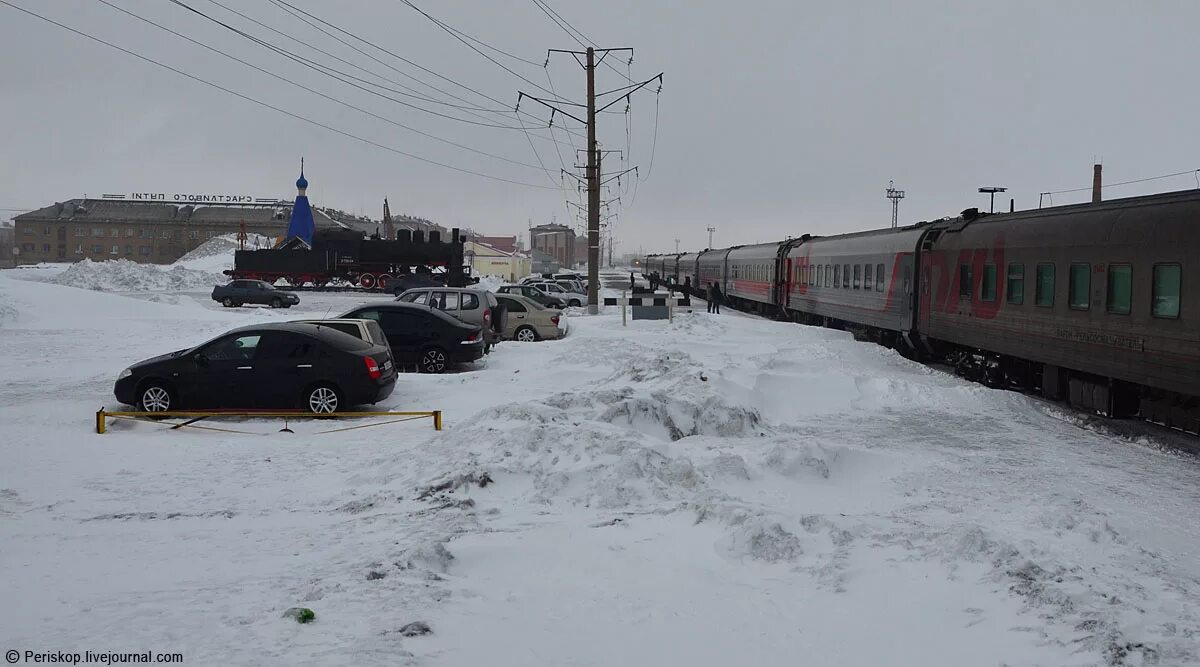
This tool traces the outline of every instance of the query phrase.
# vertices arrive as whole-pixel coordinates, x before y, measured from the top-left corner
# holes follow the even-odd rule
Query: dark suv
[[[113,389],[117,400],[149,412],[202,408],[228,409],[300,407],[316,413],[333,412],[349,406],[383,401],[393,392],[396,375],[390,350],[385,346],[367,342],[333,329],[310,324],[278,323],[241,327],[195,347],[141,361],[122,371]]]
[[[400,302],[392,302],[384,304],[364,305],[343,314],[338,318],[368,319],[378,321],[388,341],[397,364],[417,366],[419,371],[429,373],[443,373],[453,364],[472,362],[483,356],[485,342],[482,327],[462,322],[436,308]]]

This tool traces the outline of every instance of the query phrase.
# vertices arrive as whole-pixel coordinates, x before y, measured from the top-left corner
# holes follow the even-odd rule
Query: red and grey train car
[[[914,356],[948,361],[964,374],[997,386],[1025,386],[1086,409],[1117,416],[1134,415],[1200,433],[1200,190],[993,215],[970,210],[959,217],[900,228],[717,249],[676,258],[678,280],[692,271],[697,294],[710,282],[719,283],[733,306],[804,322],[846,329]]]

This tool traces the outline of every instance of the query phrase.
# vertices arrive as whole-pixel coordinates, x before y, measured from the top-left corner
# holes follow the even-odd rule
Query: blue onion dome
[[[305,178],[302,171],[299,178],[296,182],[296,187],[302,190],[308,188],[308,182]]]

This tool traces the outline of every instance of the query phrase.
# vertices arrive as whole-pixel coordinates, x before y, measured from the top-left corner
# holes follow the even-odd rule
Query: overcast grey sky
[[[599,46],[635,47],[634,79],[665,72],[651,171],[656,85],[633,95],[626,166],[638,165],[643,181],[623,180],[618,251],[661,251],[704,247],[712,224],[717,245],[887,226],[891,208],[883,193],[890,178],[909,193],[900,210],[902,223],[932,218],[987,204],[979,185],[1008,186],[1019,208],[1037,207],[1039,192],[1090,186],[1093,158],[1103,159],[1107,183],[1199,168],[1195,68],[1200,59],[1200,2],[1006,1],[822,2],[784,1],[546,0],[548,5]],[[576,159],[556,119],[555,143],[514,129],[482,127],[441,118],[362,91],[286,59],[166,0],[104,0],[350,104],[440,138],[535,167],[521,166],[435,141],[276,80],[92,0],[5,0],[247,95],[381,144],[436,161],[547,189],[493,181],[435,166],[339,135],[231,96],[0,5],[0,208],[38,207],[70,197],[139,191],[291,196],[300,156],[305,156],[313,203],[379,215],[386,195],[394,210],[496,234],[517,234],[533,223],[574,219],[559,185],[559,170]],[[471,50],[399,0],[287,0],[292,4],[458,83],[447,82],[361,44],[381,65],[295,19],[270,0],[217,0],[295,38],[289,41],[206,0],[182,2],[313,60],[359,76],[384,95],[477,122],[518,126],[514,115],[490,112],[514,105],[518,91],[545,94]],[[547,48],[579,48],[532,0],[411,0],[452,27],[538,65],[479,48],[527,79],[575,101],[583,101],[584,71],[564,55],[542,68]],[[1107,190],[1106,197],[1197,187],[1189,175]],[[605,148],[627,150],[625,114],[604,115],[598,133]],[[528,127],[545,138],[547,111],[525,101]],[[404,92],[397,82],[437,101],[487,110],[473,112],[377,89],[373,83]],[[613,69],[600,68],[597,86],[601,92],[627,84]],[[380,76],[335,61],[311,49],[320,48]],[[1087,199],[1085,192],[1055,196],[1058,204]],[[407,74],[432,84],[466,103],[415,83]],[[538,168],[531,140],[549,173]],[[623,166],[614,154],[605,169]]]

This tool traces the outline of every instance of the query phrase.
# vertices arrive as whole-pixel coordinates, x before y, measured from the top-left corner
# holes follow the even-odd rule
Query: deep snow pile
[[[227,269],[233,269],[235,251],[239,248],[239,242],[235,233],[211,238],[203,244],[189,252],[176,261],[173,265],[193,270],[204,271],[218,274]],[[263,249],[273,247],[274,240],[270,237],[254,234],[249,234],[245,245],[246,249]]]
[[[98,291],[131,292],[153,292],[209,289],[213,286],[227,281],[227,277],[218,272],[205,271],[176,266],[164,266],[134,262],[122,258],[97,262],[85,259],[72,265],[49,281],[54,284]]]
[[[0,639],[5,645],[182,651],[196,664],[409,664],[499,665],[618,664],[1177,665],[1200,661],[1200,529],[1192,517],[1200,498],[1200,470],[1195,461],[1085,431],[1021,396],[961,382],[838,332],[704,312],[621,328],[619,313],[575,318],[566,340],[532,344],[505,343],[466,373],[402,376],[386,408],[446,410],[446,431],[415,422],[324,435],[325,423],[293,422],[291,435],[264,421],[219,424],[262,434],[250,436],[115,422],[104,437],[89,433],[92,414],[127,361],[197,342],[260,311],[230,312],[194,301],[171,305],[0,279],[0,302],[15,313],[0,340],[0,401],[24,417],[0,425],[0,585],[22,605],[0,606]],[[297,306],[303,315],[347,308],[363,296],[321,293]],[[281,616],[291,607],[312,608],[317,621],[302,626]]]

